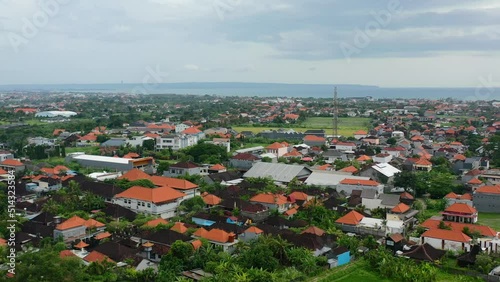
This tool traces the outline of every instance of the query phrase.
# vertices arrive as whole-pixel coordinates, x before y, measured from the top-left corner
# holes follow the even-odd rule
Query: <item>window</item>
[[[151,204],[149,202],[147,205],[148,208],[151,208]]]

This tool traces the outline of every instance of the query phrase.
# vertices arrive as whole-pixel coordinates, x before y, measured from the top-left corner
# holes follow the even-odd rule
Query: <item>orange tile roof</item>
[[[301,232],[301,234],[307,233],[314,234],[318,236],[323,236],[325,233],[325,231],[319,228],[314,226],[310,226],[310,227]]]
[[[202,227],[201,227],[192,234],[193,235],[195,236],[204,238],[204,237],[208,232],[207,230]]]
[[[259,234],[263,233],[264,231],[254,226],[253,226],[249,227],[249,228],[245,230],[245,232]]]
[[[84,242],[85,241],[81,241],[73,247],[80,249],[81,249],[89,246],[90,245]]]
[[[335,222],[340,224],[355,225],[359,224],[360,222],[364,217],[364,216],[359,213],[355,211],[352,211],[337,220]]]
[[[314,135],[306,135],[304,138],[305,141],[319,141],[323,142],[327,140],[323,137],[318,136]]]
[[[289,196],[290,197],[296,200],[300,200],[305,201],[309,198],[309,194],[308,196],[306,193],[298,191],[297,191],[290,193]]]
[[[452,199],[456,199],[457,198],[457,194],[453,192],[448,193],[447,196],[446,194],[444,198]]]
[[[64,250],[60,252],[59,255],[60,258],[73,257],[78,257],[70,250]]]
[[[400,198],[405,199],[410,199],[408,200],[414,199],[414,198],[411,194],[407,192],[403,192],[400,196]]]
[[[500,194],[500,186],[496,185],[498,186],[483,186],[479,188],[474,192],[478,193],[482,193],[495,194]]]
[[[284,212],[284,215],[289,216],[291,216],[297,213],[298,212],[296,208],[294,208],[296,207],[292,208]]]
[[[476,185],[477,184],[482,184],[483,182],[477,178],[472,178],[469,182],[468,180],[468,184]]]
[[[460,154],[456,154],[454,157],[454,159],[459,160],[465,161],[466,159],[466,157],[464,155]]]
[[[422,158],[418,159],[415,163],[416,165],[427,166],[432,166],[432,163],[426,159],[425,158]]]
[[[130,181],[133,181],[141,179],[149,179],[150,177],[150,175],[139,169],[135,168],[130,170],[118,178],[119,179],[126,179]]]
[[[288,119],[297,120],[300,116],[296,114],[286,114],[284,117],[284,119]]]
[[[420,236],[422,237],[426,237],[440,239],[451,241],[459,242],[468,243],[472,240],[469,236],[466,235],[461,232],[451,231],[453,230],[437,229],[429,229]]]
[[[212,241],[223,243],[229,242],[232,237],[234,241],[234,238],[235,234],[231,232],[232,233],[227,233],[226,231],[219,229],[215,228],[208,231],[201,236],[201,237],[206,239]]]
[[[123,156],[123,158],[127,158],[131,159],[140,157],[140,155],[136,153],[132,152],[129,153]]]
[[[82,226],[86,225],[85,224],[86,220],[83,219],[75,215],[75,216],[72,217],[61,223],[56,226],[56,230],[65,230],[74,228]]]
[[[191,244],[195,250],[199,249],[202,245],[202,242],[199,240],[195,240],[191,242]]]
[[[461,213],[466,214],[472,214],[477,213],[477,210],[475,208],[468,205],[464,203],[455,203],[445,209],[445,212]]]
[[[212,166],[208,169],[211,170],[215,170],[217,171],[226,169],[226,167],[224,167],[224,166],[220,164],[217,164]]]
[[[2,238],[0,238],[0,246],[6,246],[7,244],[7,240],[6,240]]]
[[[327,169],[332,167],[332,165],[330,164],[326,164],[321,166],[320,166],[316,169],[321,170],[327,170]]]
[[[208,194],[204,196],[203,195],[203,200],[205,204],[210,205],[219,205],[222,200],[222,199],[212,194]]]
[[[201,132],[203,132],[198,129],[199,128],[194,127],[190,127],[190,128],[185,129],[187,130],[182,131],[183,134],[197,134]]]
[[[102,223],[93,219],[88,219],[90,220],[85,221],[84,225],[88,228],[98,228],[103,227],[106,225]]]
[[[372,186],[378,186],[381,184],[377,182],[372,180],[367,180],[351,179],[347,178],[340,181],[340,184],[349,185],[353,185]]]
[[[97,234],[95,237],[96,240],[99,240],[110,237],[111,235],[111,233],[109,232],[104,232]]]
[[[175,222],[174,226],[171,227],[170,230],[178,232],[183,234],[187,232],[188,230],[184,223],[180,222]]]
[[[357,161],[368,161],[372,159],[370,156],[365,155],[361,155],[361,156],[357,158]]]
[[[0,175],[7,174],[9,173],[5,170],[1,168],[0,169]]]
[[[349,167],[346,167],[340,170],[342,172],[347,172],[354,173],[358,172],[358,169],[356,167],[352,166],[347,166]]]
[[[156,203],[161,203],[173,201],[179,198],[186,196],[185,194],[169,187],[149,188],[142,187],[138,186],[134,186],[114,196],[117,198],[129,198],[134,199]]]
[[[264,203],[281,205],[287,203],[287,199],[285,196],[277,194],[265,193],[260,193],[251,198],[250,201]]]
[[[266,147],[266,149],[279,149],[285,147],[287,147],[282,144],[283,143],[280,143],[276,142]]]
[[[403,203],[400,203],[392,209],[391,208],[391,212],[395,213],[399,213],[402,214],[408,211],[409,209],[410,211],[410,207],[407,205]]]
[[[113,262],[113,263],[115,262],[105,255],[97,251],[93,251],[82,259],[89,263],[94,262],[100,262],[104,261]]]
[[[156,227],[161,224],[165,225],[168,224],[168,221],[160,217],[161,218],[154,219],[147,222],[142,226],[152,227]]]
[[[495,237],[497,232],[488,226],[483,225],[463,223],[453,222],[444,221],[445,224],[450,227],[452,231],[458,232],[462,232],[465,227],[470,228],[468,229],[472,232],[478,231],[477,232],[481,233],[482,236],[491,237]],[[427,219],[426,221],[421,224],[421,226],[422,226],[429,229],[439,229],[440,220],[432,219]]]
[[[12,166],[21,166],[25,165],[21,162],[17,160],[13,159],[8,159],[4,160],[1,164],[1,165]]]
[[[285,157],[300,157],[303,155],[295,149],[283,155]]]
[[[189,190],[198,188],[198,185],[195,184],[187,180],[183,179],[174,178],[161,176],[152,176],[149,178],[155,185],[160,186],[167,186],[175,189],[184,190]]]
[[[354,131],[354,135],[366,135],[369,133],[367,131],[363,130],[359,130],[355,132]]]

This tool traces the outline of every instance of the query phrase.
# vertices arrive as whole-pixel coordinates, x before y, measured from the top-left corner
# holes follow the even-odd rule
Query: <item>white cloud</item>
[[[184,69],[193,71],[197,71],[201,69],[200,68],[198,65],[192,64],[186,64],[185,66],[184,64]]]

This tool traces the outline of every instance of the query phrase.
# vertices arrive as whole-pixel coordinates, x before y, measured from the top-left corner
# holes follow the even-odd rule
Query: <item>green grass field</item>
[[[298,132],[304,132],[310,129],[325,129],[326,133],[330,135],[334,134],[333,133],[332,124],[332,118],[328,117],[311,117],[306,119],[306,121],[301,124],[295,125],[284,125],[283,128],[291,128]],[[370,125],[371,118],[364,118],[354,117],[352,118],[339,118],[339,134],[345,136],[352,136],[354,132],[361,129],[367,131]],[[275,130],[280,128],[273,128],[262,126],[236,126],[232,128],[239,132],[244,131],[250,131],[254,133],[258,133],[264,130]]]
[[[484,225],[490,226],[492,228],[497,231],[500,231],[500,214],[496,213],[487,213],[479,212],[478,217],[478,223]]]

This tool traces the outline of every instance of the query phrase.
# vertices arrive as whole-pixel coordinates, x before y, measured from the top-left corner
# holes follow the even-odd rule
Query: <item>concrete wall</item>
[[[473,198],[473,202],[476,209],[480,212],[485,212],[500,213],[500,195],[496,194],[476,193],[475,193]]]
[[[439,239],[426,237],[422,237],[422,244],[427,243],[437,249],[448,250],[449,250],[457,252],[464,250],[462,251],[469,251],[470,249],[470,244],[468,243],[464,243]],[[443,246],[444,243],[444,248]]]

